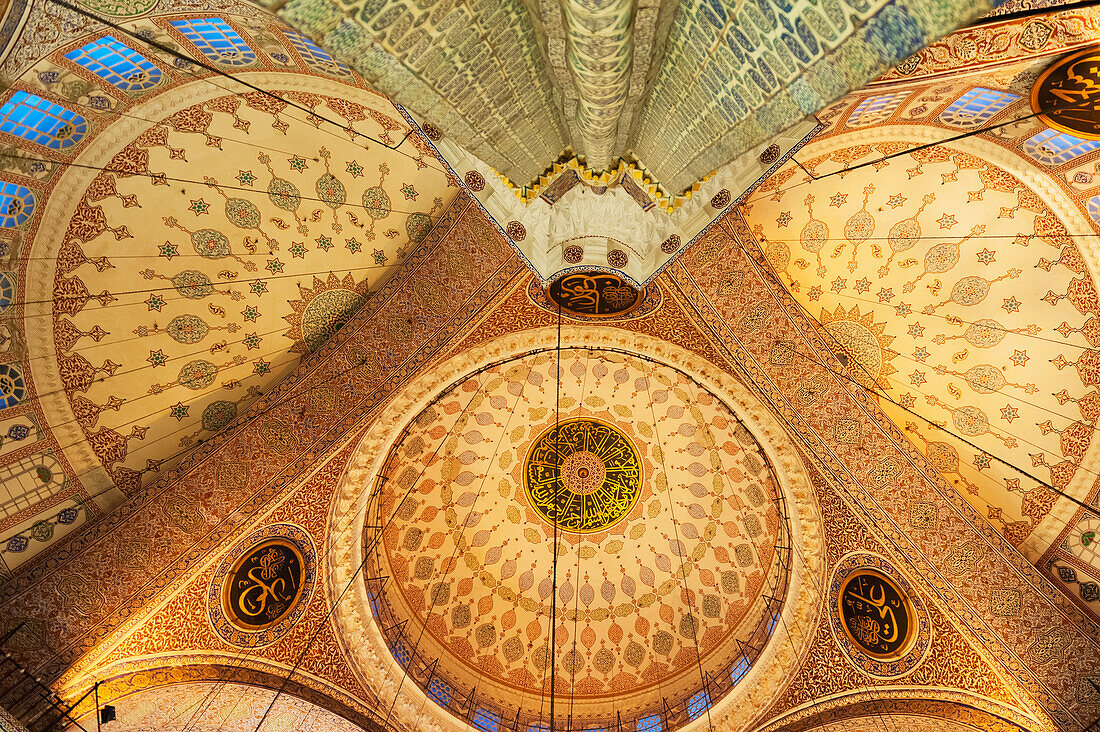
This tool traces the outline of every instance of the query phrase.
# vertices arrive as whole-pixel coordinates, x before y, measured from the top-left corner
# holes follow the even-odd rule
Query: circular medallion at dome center
[[[609,528],[629,514],[639,497],[643,473],[637,449],[624,433],[609,423],[589,418],[577,418],[551,425],[535,440],[527,457],[524,476],[526,495],[531,505],[541,518],[565,531],[577,533],[591,533]]]

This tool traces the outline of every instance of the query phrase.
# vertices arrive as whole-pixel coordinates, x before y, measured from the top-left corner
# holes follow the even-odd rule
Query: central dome
[[[732,409],[685,372],[642,356],[599,347],[540,350],[510,357],[455,380],[411,420],[382,461],[380,485],[368,507],[364,544],[367,577],[366,584],[372,610],[393,656],[430,698],[462,719],[538,728],[548,722],[551,673],[555,674],[555,729],[586,729],[658,715],[671,727],[699,716],[743,676],[775,627],[789,580],[779,548],[791,545],[776,476],[762,446]],[[553,571],[557,539],[556,603]]]

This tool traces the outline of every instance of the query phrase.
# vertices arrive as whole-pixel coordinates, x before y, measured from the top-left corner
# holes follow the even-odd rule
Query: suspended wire
[[[646,390],[649,397],[649,405],[656,443],[659,450],[662,474],[665,484],[665,492],[676,541],[676,552],[680,564],[678,571],[686,599],[685,604],[692,630],[697,666],[706,701],[705,707],[708,729],[714,732],[710,709],[712,700],[707,676],[703,670],[698,637],[700,630],[700,624],[694,616],[694,593],[689,589],[685,569],[686,562],[683,552],[684,547],[680,539],[668,471],[665,461],[665,448],[662,443],[655,410],[652,390],[655,386],[655,379],[650,376],[647,363],[648,359],[641,359],[647,384]],[[760,570],[765,571],[762,562]]]
[[[192,57],[155,40],[150,39],[65,0],[47,0],[49,2],[79,14],[171,56],[238,83],[271,99],[304,112],[356,137],[362,137],[395,152],[415,159],[413,156],[398,150],[410,134],[414,134],[414,128],[410,127],[402,140],[395,145],[389,145],[378,139],[353,129],[350,124],[344,125],[305,106],[287,99],[244,80],[211,64]]]
[[[433,591],[431,604],[420,626],[416,641],[410,653],[409,664],[402,664],[403,671],[385,718],[385,724],[389,723],[413,659],[415,658],[429,621],[438,602],[438,598]],[[455,558],[463,542],[463,537],[483,493],[488,477],[489,469],[484,470],[477,494],[471,504],[457,537],[454,537],[454,547],[439,583],[445,583],[454,565],[456,565]],[[494,464],[499,453],[513,416],[517,411],[516,407],[523,395],[527,381],[525,377],[511,410],[509,411],[492,456],[489,461],[489,465]],[[447,434],[448,438],[462,422],[462,428],[466,427],[468,420],[458,419]],[[485,389],[492,380],[488,380],[485,384],[480,385],[475,397]],[[429,581],[429,586],[435,585],[435,581]],[[528,376],[533,367],[528,367]],[[435,572],[431,580],[435,579]]]
[[[58,166],[103,172],[126,177],[137,177],[148,178],[152,181],[162,180],[202,186],[208,189],[220,188],[228,190],[257,194],[264,197],[269,195],[266,190],[236,185],[220,183],[211,178],[201,180],[175,177],[152,172],[134,171],[121,168],[112,168],[104,166],[96,166],[68,161],[61,161],[5,152],[0,154],[0,160],[40,162]],[[366,210],[372,212],[384,212],[410,215],[421,214],[438,219],[442,214],[432,214],[420,211],[395,209],[391,207],[377,206],[346,201],[337,208],[343,207]],[[337,209],[331,207],[330,203],[319,197],[305,195],[299,192],[298,196],[300,200],[326,204],[335,213]],[[181,194],[187,195],[184,190],[180,189]]]
[[[421,471],[416,480],[412,481],[399,502],[395,506],[392,514],[380,528],[368,547],[364,547],[363,558],[333,602],[331,607],[319,623],[283,680],[265,711],[256,725],[254,732],[259,732],[278,699],[310,650],[321,631],[328,627],[328,622],[354,582],[358,579],[376,547],[398,514],[402,506],[419,482],[427,468],[432,464],[440,449],[445,443],[446,438],[439,443],[433,456]],[[479,391],[473,394],[460,415],[459,421],[472,404]],[[381,491],[381,486],[376,483],[373,491]]]
[[[811,355],[803,353],[794,347],[793,351],[813,361],[837,376],[857,386],[870,395],[883,398],[892,404],[932,426],[936,429],[940,430],[1001,463],[1038,484],[1067,499],[1094,515],[1100,515],[1100,511],[1010,462],[978,446],[969,440],[953,432],[898,402],[883,391],[871,389],[848,375],[837,371],[827,364]],[[755,258],[751,255],[737,236],[730,236],[736,241],[742,252],[761,276],[772,281],[773,285],[785,290],[771,267],[761,267]],[[814,331],[826,333],[843,352],[843,347],[835,338],[797,299],[790,298],[814,327]],[[828,345],[824,346],[836,361],[844,363]],[[878,383],[867,374],[872,383]]]
[[[555,423],[554,434],[555,470],[558,477],[553,503],[552,586],[550,629],[549,641],[551,649],[549,716],[549,732],[554,732],[555,720],[556,662],[557,649],[556,642],[557,571],[559,547],[559,507],[560,497],[564,490],[564,481],[561,476],[562,460],[560,445],[560,412],[561,384],[563,372],[561,360],[562,338],[562,306],[560,300],[558,304],[555,367],[556,374],[555,389]]]
[[[879,164],[888,160],[939,146],[946,145],[985,133],[990,132],[1057,111],[1086,106],[1091,102],[1086,101],[1028,114],[988,126],[982,127],[929,143],[916,144],[912,148],[884,155],[877,159],[821,175],[815,175],[792,156],[791,160],[810,177],[790,186],[770,190],[764,195],[749,199],[742,205],[748,205],[760,200],[785,193],[813,182],[817,182],[836,175],[843,175],[862,168]]]
[[[582,559],[581,555],[582,541],[577,541],[577,569],[574,581],[574,619],[572,653],[570,667],[571,674],[570,685],[570,703],[567,729],[575,729],[574,715],[575,699],[575,678],[578,665],[577,660],[577,650],[579,611],[579,602],[581,582],[581,569]],[[584,374],[578,405],[584,405],[590,366],[591,349],[585,348]]]

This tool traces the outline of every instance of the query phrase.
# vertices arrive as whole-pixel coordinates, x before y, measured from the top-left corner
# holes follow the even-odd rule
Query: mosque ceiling
[[[226,15],[247,53],[242,66],[249,82],[276,95],[236,91],[237,82],[200,77],[173,58],[116,31],[148,58],[147,82],[126,92],[74,62],[78,49],[101,36],[82,27],[21,75],[12,92],[54,101],[79,113],[86,127],[61,153],[7,138],[0,178],[30,190],[34,207],[26,221],[3,232],[5,282],[19,285],[5,294],[5,361],[4,472],[0,522],[5,538],[0,554],[10,571],[66,532],[104,513],[167,473],[189,449],[216,433],[287,374],[302,356],[312,353],[377,290],[450,203],[456,192],[442,166],[389,100],[364,88],[354,73],[303,46],[300,36],[243,15]],[[126,28],[187,50],[189,41],[166,16],[149,16]]]
[[[270,4],[280,15],[360,71],[368,81],[519,185],[527,185],[570,149],[599,171],[623,156],[634,158],[669,191],[677,192],[872,79],[928,43],[988,11],[992,3],[915,0],[901,5],[869,0],[830,0],[822,4],[781,0],[696,0],[686,3],[573,2],[483,3],[446,0],[428,3],[296,0]]]

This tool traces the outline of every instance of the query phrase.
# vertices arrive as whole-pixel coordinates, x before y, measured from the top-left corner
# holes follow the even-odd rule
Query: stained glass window
[[[6,182],[0,182],[0,228],[12,228],[24,224],[33,214],[35,203],[34,195],[27,188]]]
[[[694,720],[705,712],[710,707],[710,697],[706,690],[701,690],[688,700],[687,711],[689,719]]]
[[[0,272],[0,313],[6,311],[14,301],[16,275],[11,272]]]
[[[900,92],[891,94],[881,95],[865,99],[856,106],[847,123],[851,127],[859,127],[866,126],[884,121],[889,118],[909,94],[908,92]]]
[[[429,697],[438,704],[443,707],[447,707],[452,696],[451,689],[449,685],[437,678],[433,678],[429,684],[427,689]]]
[[[739,682],[745,675],[748,671],[751,665],[748,658],[742,657],[733,667],[730,675],[731,681],[735,684]]]
[[[1006,92],[992,90],[980,87],[975,87],[961,96],[941,113],[940,120],[946,124],[961,127],[972,127],[986,122],[996,114],[1020,98],[1019,96]]]
[[[0,409],[5,409],[21,402],[26,396],[26,385],[21,371],[15,364],[0,364]]]
[[[292,30],[285,30],[284,33],[301,56],[308,65],[322,72],[337,75],[346,75],[350,72],[347,66],[339,62],[305,35]]]
[[[392,651],[393,655],[402,666],[407,666],[410,659],[410,655],[407,647],[402,641],[398,640],[393,642]]]
[[[142,91],[156,86],[162,78],[161,70],[139,53],[109,35],[89,43],[66,54],[66,58],[82,66],[113,85],[125,91]]]
[[[636,732],[660,732],[662,728],[660,715],[652,715],[638,719],[636,725]]]
[[[1084,140],[1067,133],[1061,132],[1049,128],[1030,138],[1023,143],[1023,150],[1036,161],[1052,167],[1065,164],[1084,154],[1100,148],[1100,141]]]
[[[497,732],[500,725],[500,715],[493,712],[482,707],[477,709],[472,720],[473,725],[484,732]]]
[[[84,118],[65,108],[33,94],[23,91],[16,91],[0,109],[0,130],[38,144],[50,149],[64,149],[72,146],[81,140],[87,130],[87,124]]]
[[[172,26],[181,33],[205,55],[216,62],[233,66],[244,66],[256,62],[256,54],[238,33],[231,28],[226,21],[220,18],[207,18],[205,19],[184,19],[171,21]]]

